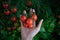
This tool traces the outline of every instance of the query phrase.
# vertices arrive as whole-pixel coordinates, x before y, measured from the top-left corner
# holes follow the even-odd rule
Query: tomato
[[[3,4],[4,9],[5,8],[8,8],[10,6],[7,4]]]
[[[11,20],[11,21],[15,22],[13,21],[16,21],[16,17],[12,17]]]
[[[28,28],[33,28],[33,24],[32,24],[28,26],[30,27]]]
[[[37,15],[35,14],[33,14],[32,17],[35,22],[37,19]]]
[[[32,2],[31,1],[27,1],[27,6],[31,6],[32,4]]]
[[[8,10],[4,12],[5,15],[9,15],[10,13],[10,11]]]
[[[23,25],[24,27],[28,27],[28,26],[25,22]]]
[[[28,25],[33,24],[33,20],[30,18],[26,20],[26,22]]]
[[[15,13],[16,11],[17,13],[17,8],[14,8],[10,10]]]
[[[24,16],[24,15],[20,17],[20,20],[23,22],[27,19],[26,16]]]

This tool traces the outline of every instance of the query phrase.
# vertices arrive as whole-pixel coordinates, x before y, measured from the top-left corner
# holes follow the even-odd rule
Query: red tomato
[[[33,20],[30,18],[26,20],[26,22],[28,25],[33,24]]]
[[[7,4],[3,4],[4,9],[5,8],[8,8],[10,6]]]
[[[5,15],[9,15],[10,13],[10,11],[8,10],[4,12]]]
[[[26,16],[22,16],[21,15],[20,20],[23,22],[27,19]]]
[[[16,11],[17,13],[17,8],[14,8],[10,10],[15,13]]]
[[[16,17],[12,17],[11,20],[11,21],[15,22],[13,21],[16,21]]]
[[[23,25],[24,27],[28,27],[28,26],[25,22]]]
[[[27,6],[31,6],[32,4],[32,2],[31,1],[27,1]]]
[[[35,22],[37,19],[37,15],[35,14],[33,14],[32,17]]]
[[[32,24],[28,26],[30,27],[28,28],[33,28],[33,24]]]

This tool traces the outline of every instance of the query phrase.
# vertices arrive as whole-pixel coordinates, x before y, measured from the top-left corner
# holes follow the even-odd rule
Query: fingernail
[[[32,8],[30,8],[30,12],[32,12]]]
[[[43,21],[43,19],[40,20]]]
[[[26,10],[25,11],[24,9],[23,14],[26,14]]]
[[[35,9],[33,9],[33,12],[35,12]]]

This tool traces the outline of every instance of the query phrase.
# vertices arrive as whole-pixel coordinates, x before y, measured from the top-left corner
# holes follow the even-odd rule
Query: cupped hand
[[[43,20],[42,18],[37,26],[36,25],[35,20],[33,24],[34,26],[32,29],[24,27],[22,22],[20,20],[21,24],[21,33],[22,39],[25,39],[27,40],[30,39],[31,40],[30,38],[33,38],[40,30]],[[28,39],[26,39],[26,38],[28,38]]]

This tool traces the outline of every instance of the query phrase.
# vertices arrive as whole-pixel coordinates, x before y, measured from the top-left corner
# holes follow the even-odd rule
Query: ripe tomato
[[[28,26],[25,22],[23,25],[24,27],[28,27]]]
[[[32,4],[32,2],[31,1],[27,1],[27,6],[31,6]]]
[[[26,20],[26,22],[28,25],[33,24],[33,20],[30,18]]]
[[[28,26],[30,27],[28,28],[33,28],[33,24],[32,24]]]
[[[35,22],[37,19],[37,15],[35,14],[33,14],[32,17]]]
[[[10,6],[7,4],[3,4],[4,9],[5,8],[8,8]]]
[[[16,11],[17,13],[17,8],[14,8],[10,10],[15,13]]]
[[[16,21],[16,17],[12,17],[11,20],[11,21],[15,22],[13,21]]]
[[[21,15],[20,20],[23,22],[27,19],[26,16],[22,16]]]
[[[8,10],[4,12],[5,15],[9,15],[10,13],[10,11]]]

